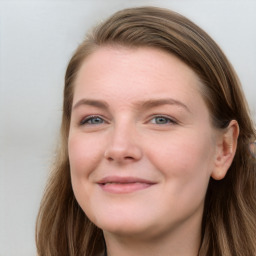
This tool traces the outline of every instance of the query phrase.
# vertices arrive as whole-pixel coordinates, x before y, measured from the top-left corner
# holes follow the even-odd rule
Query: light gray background
[[[126,7],[142,5],[155,5],[169,8],[177,11],[189,17],[203,28],[217,41],[233,64],[241,80],[255,120],[256,104],[255,98],[256,91],[256,0],[178,0],[144,1],[100,0],[24,1],[0,1],[0,166],[0,256],[26,256],[35,255],[34,230],[36,216],[57,141],[60,121],[62,98],[63,79],[66,65],[72,53],[84,36],[86,30],[115,11]]]

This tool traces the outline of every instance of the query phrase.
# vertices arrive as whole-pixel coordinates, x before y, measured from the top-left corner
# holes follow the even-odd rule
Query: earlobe
[[[216,180],[220,180],[224,178],[228,170],[231,165],[236,152],[238,135],[239,135],[239,126],[236,120],[232,120],[229,124],[229,125],[225,130],[220,136],[217,147],[217,151],[214,165],[214,169],[212,172],[211,177]]]

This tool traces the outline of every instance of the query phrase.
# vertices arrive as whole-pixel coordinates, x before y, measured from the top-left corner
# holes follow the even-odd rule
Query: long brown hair
[[[210,179],[205,201],[205,206],[202,224],[202,240],[198,255],[205,256],[251,256],[256,254],[256,168],[255,161],[249,152],[249,145],[256,137],[255,128],[249,114],[249,110],[238,79],[231,65],[216,43],[200,28],[188,19],[172,11],[154,7],[139,7],[120,11],[98,26],[89,34],[75,52],[68,65],[65,78],[64,99],[61,132],[61,142],[55,160],[55,164],[42,200],[36,227],[36,240],[38,255],[70,256],[81,255],[92,256],[104,249],[104,240],[102,232],[89,220],[76,201],[72,190],[67,146],[74,86],[76,75],[85,58],[99,47],[107,45],[120,45],[128,47],[156,47],[175,55],[194,70],[204,85],[202,95],[207,105],[211,115],[213,125],[220,129],[225,129],[231,120],[237,120],[240,128],[237,151],[232,164],[225,178],[218,181]]]

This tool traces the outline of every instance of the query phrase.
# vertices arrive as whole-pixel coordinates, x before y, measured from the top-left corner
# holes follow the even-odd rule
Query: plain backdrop
[[[224,51],[234,66],[242,82],[246,96],[255,120],[256,104],[255,98],[256,94],[256,0],[240,0],[139,0],[135,1],[115,0],[89,0],[79,1],[75,0],[15,1],[0,1],[0,167],[0,256],[28,256],[36,255],[34,237],[35,220],[57,142],[60,123],[63,81],[66,65],[73,52],[84,37],[87,30],[117,10],[130,6],[153,5],[170,8],[183,14],[191,19],[203,28],[214,38]]]

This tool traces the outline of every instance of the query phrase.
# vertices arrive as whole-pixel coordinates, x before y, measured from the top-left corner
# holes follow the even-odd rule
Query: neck
[[[153,236],[144,238],[140,235],[132,235],[128,236],[112,234],[113,233],[104,232],[105,239],[107,248],[107,256],[153,256],[157,255],[166,256],[197,256],[200,245],[201,235],[201,223],[193,223],[197,225],[192,225],[188,228],[187,223],[185,228],[180,227],[175,230],[170,231],[170,233],[159,236]]]

